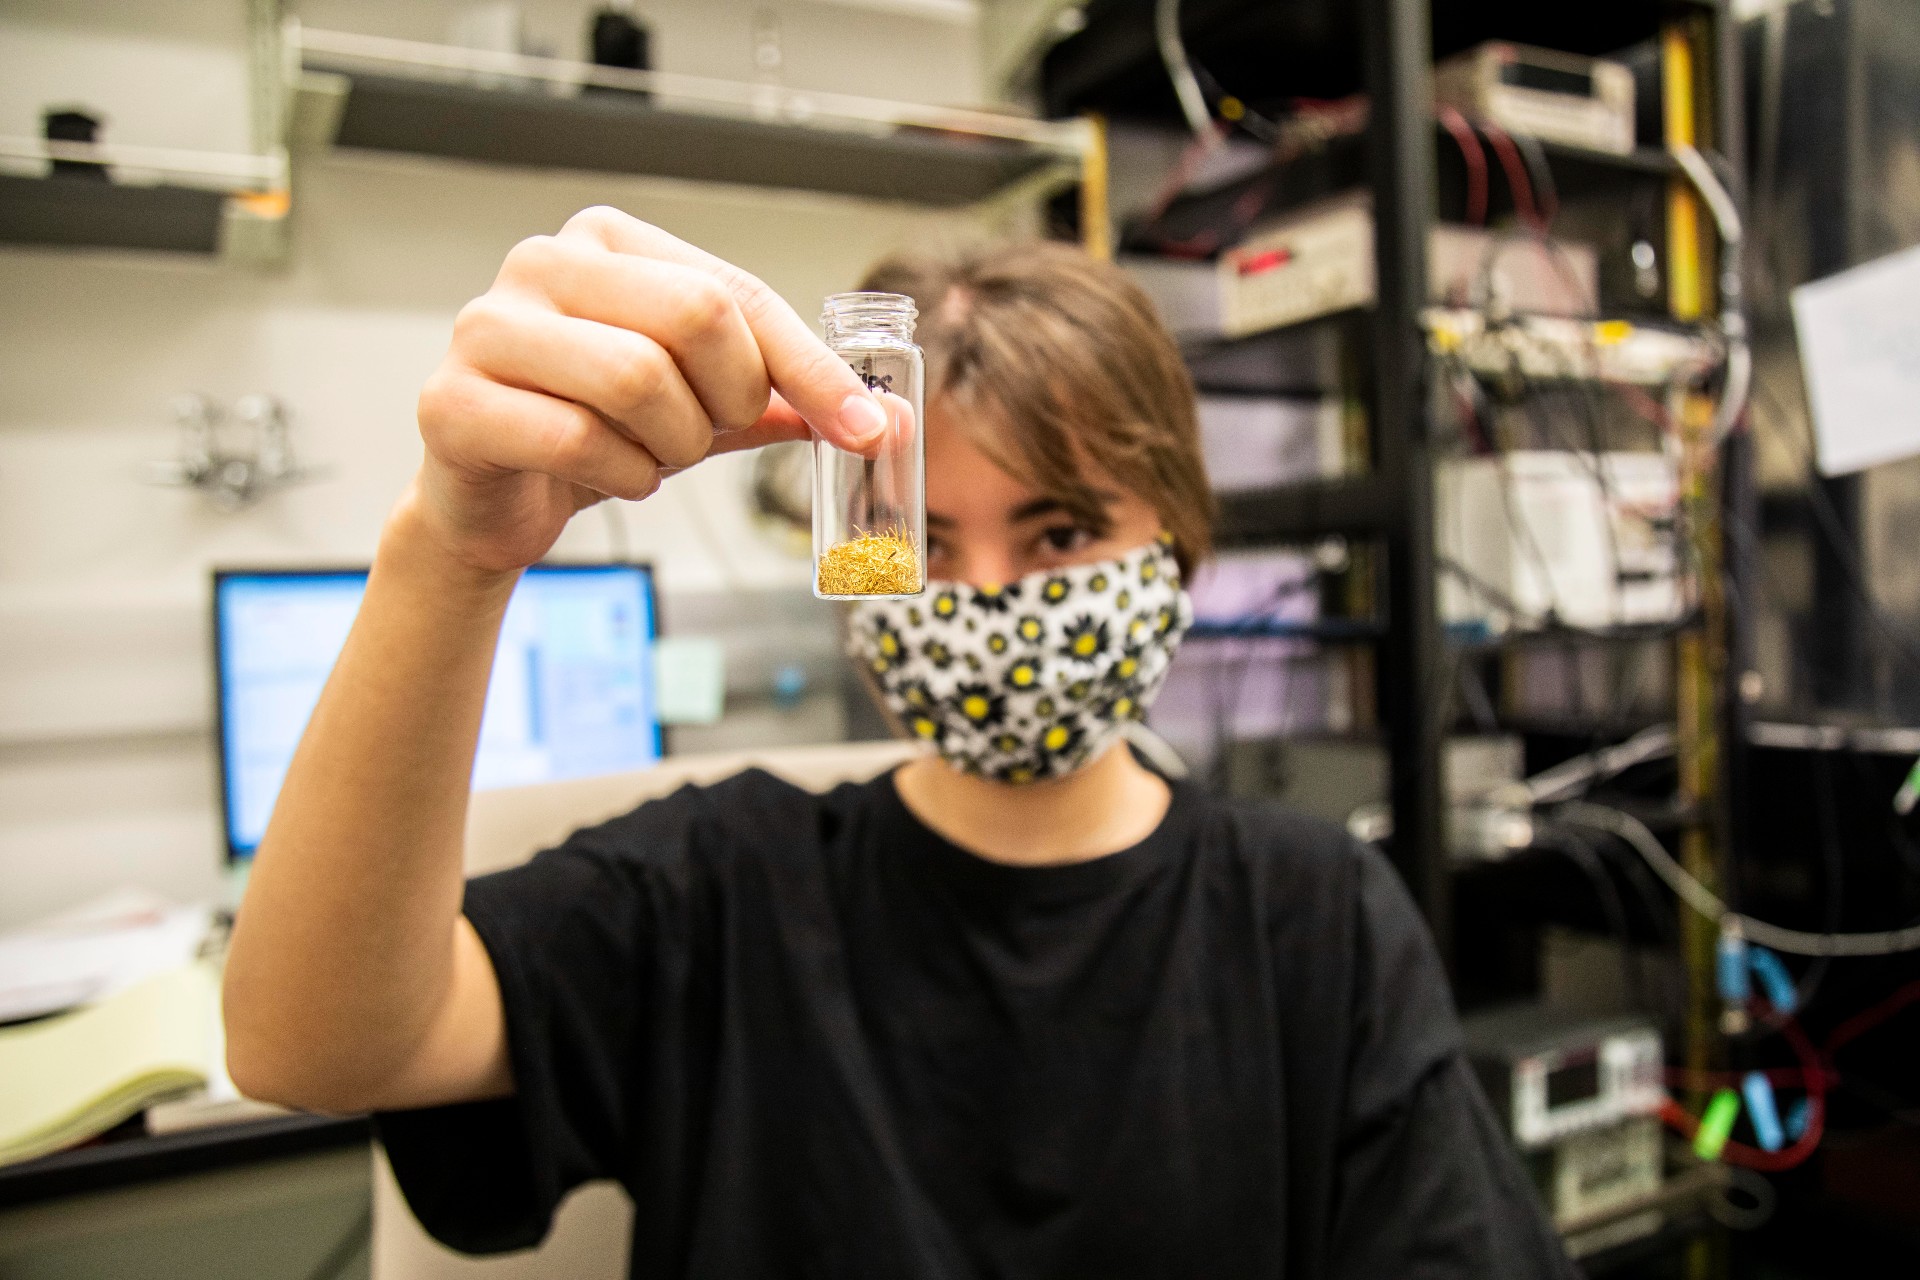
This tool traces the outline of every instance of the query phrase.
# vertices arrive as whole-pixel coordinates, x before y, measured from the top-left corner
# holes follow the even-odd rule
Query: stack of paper
[[[85,1008],[0,1032],[0,1165],[54,1152],[109,1129],[157,1101],[203,1087],[219,1075],[220,1055],[218,977],[210,963],[199,962],[162,973]]]
[[[119,890],[73,910],[0,935],[0,1023],[42,1016],[108,997],[155,975],[193,961],[210,928],[212,911],[204,905],[179,906],[140,890]]]

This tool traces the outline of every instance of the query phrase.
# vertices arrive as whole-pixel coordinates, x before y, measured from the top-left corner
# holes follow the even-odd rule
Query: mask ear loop
[[[1152,767],[1169,778],[1184,779],[1190,776],[1191,769],[1172,745],[1143,721],[1128,720],[1121,726],[1122,740],[1136,748]]]

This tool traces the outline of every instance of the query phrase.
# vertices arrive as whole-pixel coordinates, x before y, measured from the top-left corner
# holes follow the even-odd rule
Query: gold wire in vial
[[[820,594],[831,596],[888,596],[917,594],[923,589],[914,545],[904,529],[898,527],[872,533],[856,529],[857,537],[827,549],[817,565],[817,587]]]

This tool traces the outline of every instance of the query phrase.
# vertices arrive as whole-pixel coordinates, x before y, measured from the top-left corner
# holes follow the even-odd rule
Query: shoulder
[[[1251,883],[1259,887],[1276,924],[1308,929],[1322,943],[1341,943],[1359,961],[1393,969],[1426,968],[1434,963],[1428,931],[1401,877],[1377,847],[1357,840],[1339,825],[1268,801],[1207,795],[1202,802],[1204,830],[1201,842],[1205,856],[1231,859]]]
[[[1196,786],[1196,806],[1200,814],[1200,844],[1205,857],[1232,862],[1247,875],[1292,895],[1310,890],[1340,895],[1349,900],[1380,855],[1335,823],[1266,800],[1218,795]]]

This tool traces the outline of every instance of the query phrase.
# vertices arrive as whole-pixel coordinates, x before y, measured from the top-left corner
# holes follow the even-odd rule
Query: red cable
[[[1483,121],[1481,127],[1499,160],[1515,202],[1516,212],[1522,222],[1534,231],[1545,232],[1546,222],[1536,205],[1532,183],[1524,162],[1513,139],[1501,127]]]
[[[1809,1106],[1806,1126],[1800,1137],[1790,1146],[1775,1152],[1728,1140],[1719,1157],[1727,1163],[1762,1172],[1780,1172],[1794,1168],[1809,1158],[1818,1147],[1824,1135],[1825,1094],[1832,1073],[1797,1022],[1790,1019],[1779,1028],[1802,1063],[1797,1073],[1806,1087]],[[1660,1115],[1663,1121],[1691,1142],[1698,1130],[1698,1121],[1670,1098],[1663,1098]]]
[[[1451,387],[1457,408],[1461,414],[1475,445],[1476,453],[1483,455],[1494,452],[1493,446],[1486,430],[1481,423],[1476,407],[1471,400],[1458,386]]]
[[[1824,1045],[1824,1052],[1830,1057],[1847,1043],[1879,1025],[1916,1001],[1920,1001],[1920,980],[1916,980],[1899,989],[1879,1003],[1839,1024],[1828,1036]]]
[[[1463,115],[1453,107],[1443,106],[1437,109],[1438,120],[1459,146],[1467,172],[1467,185],[1465,221],[1472,225],[1484,225],[1488,214],[1489,176],[1485,149]]]
[[[1231,126],[1226,121],[1212,120],[1208,133],[1195,135],[1183,148],[1162,186],[1151,202],[1144,219],[1146,225],[1151,226],[1159,221],[1173,202],[1185,189],[1200,161],[1217,146]]]

